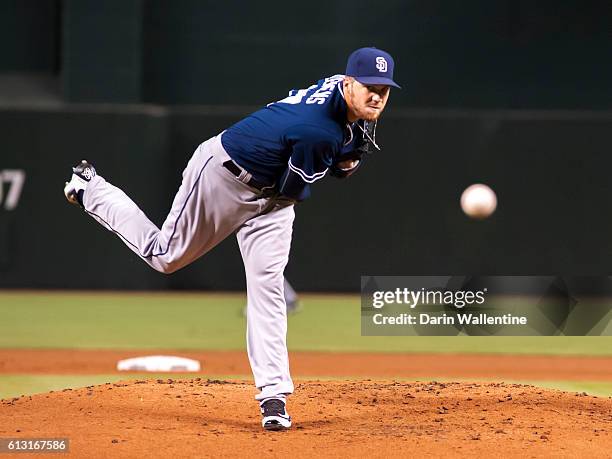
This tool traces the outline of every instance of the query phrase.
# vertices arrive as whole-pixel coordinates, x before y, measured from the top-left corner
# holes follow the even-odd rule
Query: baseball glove
[[[376,142],[376,131],[377,121],[370,122],[364,120],[360,120],[356,123],[362,134],[357,143],[356,148],[352,151],[341,155],[335,164],[330,167],[330,174],[337,178],[345,178],[353,174],[362,163],[362,156],[365,154],[371,154],[380,149]],[[341,167],[350,162],[354,162],[354,166],[349,168]]]

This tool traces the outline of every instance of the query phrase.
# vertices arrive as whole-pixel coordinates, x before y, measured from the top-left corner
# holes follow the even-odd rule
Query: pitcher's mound
[[[319,456],[331,457],[444,456],[471,455],[585,457],[608,457],[612,448],[612,400],[515,384],[493,383],[472,383],[345,381],[305,381],[297,384],[296,393],[290,397],[288,408],[295,426],[288,432],[265,432],[261,427],[258,406],[253,399],[256,390],[247,382],[206,381],[198,378],[191,380],[165,380],[131,381],[4,400],[0,405],[0,437],[69,437],[71,457],[187,457],[220,456],[261,457]]]

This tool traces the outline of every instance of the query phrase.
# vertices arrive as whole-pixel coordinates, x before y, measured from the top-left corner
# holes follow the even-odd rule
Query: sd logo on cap
[[[366,47],[355,50],[349,57],[345,74],[354,78],[359,82],[365,85],[386,85],[401,88],[397,83],[393,81],[394,61],[390,54],[374,47]]]

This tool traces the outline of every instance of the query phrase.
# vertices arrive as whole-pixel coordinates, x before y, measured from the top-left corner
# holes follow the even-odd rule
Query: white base
[[[117,370],[122,371],[166,372],[196,372],[200,371],[201,366],[199,361],[175,356],[149,356],[132,358],[119,361],[117,365]]]

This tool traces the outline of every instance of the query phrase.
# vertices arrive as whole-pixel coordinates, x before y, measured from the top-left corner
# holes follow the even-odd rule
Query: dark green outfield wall
[[[262,104],[284,96],[289,89],[306,86],[324,76],[344,71],[347,54],[360,46],[376,46],[388,50],[397,60],[396,80],[404,87],[394,98],[396,106],[427,107],[593,109],[612,109],[612,33],[612,14],[610,0],[473,0],[466,2],[447,0],[388,0],[377,2],[361,0],[336,0],[319,4],[276,0],[252,2],[237,0],[4,0],[0,2],[0,72],[41,72],[56,75],[65,101],[82,102],[181,104]]]
[[[404,87],[396,96],[396,104],[413,107],[612,108],[612,63],[609,58],[612,47],[612,13],[609,0],[473,0],[466,2],[447,0],[387,0],[375,3],[362,0],[339,0],[318,4],[288,1],[246,2],[238,0],[215,1],[211,0],[149,1],[129,0],[142,5],[143,57],[143,101],[156,103],[207,104],[263,104],[290,88],[305,87],[323,76],[344,72],[347,54],[358,47],[375,46],[388,50],[397,60],[396,80]]]
[[[199,263],[171,276],[156,274],[111,235],[64,202],[61,188],[70,166],[83,157],[92,159],[102,174],[127,191],[158,224],[162,222],[180,180],[180,172],[195,147],[250,111],[244,105],[257,106],[284,97],[289,89],[306,86],[321,77],[343,71],[347,54],[357,47],[375,45],[390,51],[397,58],[396,78],[404,88],[393,93],[378,136],[385,152],[372,157],[362,171],[345,183],[327,179],[315,187],[313,198],[298,207],[293,256],[286,270],[300,290],[358,290],[360,274],[612,274],[612,185],[609,177],[612,166],[612,46],[610,0],[514,0],[458,2],[447,0],[395,0],[373,3],[360,0],[340,0],[319,5],[283,1],[258,2],[193,0],[7,0],[0,2],[0,85],[32,73],[45,76],[62,92],[35,104],[58,106],[45,112],[31,108],[33,94],[22,94],[29,105],[20,102],[14,88],[0,86],[0,92],[23,109],[0,108],[0,287],[175,288],[242,289],[245,283],[236,243],[228,240]],[[488,182],[498,193],[500,208],[491,220],[476,223],[464,217],[458,207],[459,194],[469,183]],[[27,179],[16,208],[8,210],[15,174],[24,171]],[[568,109],[600,111],[505,112],[501,111],[438,111],[453,107],[488,109]],[[100,105],[65,105],[57,100]]]
[[[40,72],[55,73],[58,68],[58,51],[60,47],[60,0],[1,0],[0,5],[0,73],[7,72]]]
[[[286,272],[300,290],[358,290],[361,274],[517,274],[606,275],[612,273],[612,113],[565,112],[449,112],[389,110],[381,124],[378,137],[385,151],[370,158],[357,175],[343,182],[328,177],[314,187],[312,199],[298,206],[292,257]],[[162,222],[179,182],[181,169],[196,146],[247,113],[249,109],[203,108],[168,110],[153,107],[112,109],[69,106],[64,110],[0,110],[0,170],[24,170],[27,178],[17,208],[7,211],[4,205],[11,183],[4,183],[0,215],[0,287],[168,288],[242,289],[244,285],[242,263],[233,237],[201,260],[169,277],[152,271],[111,234],[64,201],[62,187],[71,165],[83,157],[93,160],[100,173],[127,192],[158,224]],[[471,221],[462,214],[457,203],[462,189],[474,182],[486,182],[498,192],[499,209],[491,219],[481,222]]]
[[[67,208],[63,199],[62,187],[72,164],[84,157],[96,158],[102,168],[112,170],[117,182],[130,183],[127,189],[135,198],[155,202],[166,194],[158,186],[162,181],[158,171],[163,170],[167,140],[167,118],[155,114],[69,111],[47,112],[3,110],[0,114],[0,170],[23,169],[27,176],[18,208],[10,212],[0,206],[0,223],[5,239],[2,243],[10,254],[0,269],[0,285],[20,287],[112,287],[153,287],[161,285],[160,280],[141,269],[131,269],[136,263],[112,242],[110,235],[99,231],[93,231],[92,224],[74,208]],[[5,183],[5,195],[10,186]]]

